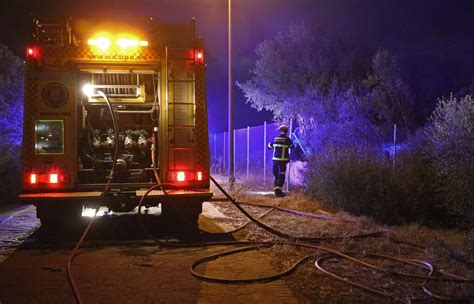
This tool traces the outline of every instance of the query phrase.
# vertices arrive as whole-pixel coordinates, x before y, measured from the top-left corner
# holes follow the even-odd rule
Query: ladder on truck
[[[196,106],[195,93],[195,87],[196,83],[195,74],[195,61],[194,56],[190,55],[189,49],[169,49],[167,52],[167,88],[168,130],[167,134],[168,152],[168,170],[173,171],[190,171],[195,172],[196,168],[196,151],[195,130],[196,126],[195,115]]]

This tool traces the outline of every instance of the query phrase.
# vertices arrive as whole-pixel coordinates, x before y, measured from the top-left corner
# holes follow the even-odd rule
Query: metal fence
[[[273,185],[272,160],[273,150],[267,148],[268,142],[272,141],[279,133],[278,129],[279,123],[266,123],[265,121],[264,125],[234,130],[234,159],[235,177],[238,179],[244,179],[251,180],[262,185]],[[210,134],[209,139],[211,158],[211,174],[227,175],[229,163],[228,142],[229,139],[228,132]],[[287,184],[297,184],[297,178],[292,178],[293,174],[287,174]],[[288,172],[292,172],[291,168],[292,164],[290,163]]]

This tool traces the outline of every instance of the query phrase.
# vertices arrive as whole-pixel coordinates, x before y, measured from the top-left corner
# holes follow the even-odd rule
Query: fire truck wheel
[[[62,228],[78,226],[81,218],[83,208],[82,204],[73,203],[69,202],[56,202],[54,203],[44,203],[36,205],[37,213],[37,218],[39,218],[41,222],[42,227],[51,228],[64,227]]]

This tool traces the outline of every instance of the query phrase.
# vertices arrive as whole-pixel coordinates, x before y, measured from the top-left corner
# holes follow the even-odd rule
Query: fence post
[[[235,146],[236,140],[236,131],[234,128],[233,133],[233,154],[232,152],[233,156],[234,170],[234,175],[235,179],[237,177],[236,172],[237,171],[236,168],[235,163],[236,165],[235,160],[235,152],[236,144]]]
[[[248,125],[247,130],[247,156],[246,173],[246,177],[248,180],[249,176],[249,172],[250,156],[250,128]]]
[[[398,125],[394,124],[393,137],[393,153],[394,151],[393,158],[393,164],[395,167],[396,159],[396,144],[397,130],[397,126]]]
[[[223,137],[223,169],[226,170],[226,133],[224,130]]]
[[[266,153],[267,147],[267,123],[265,120],[264,125],[264,140],[263,157],[263,180],[264,186],[266,183]]]
[[[289,191],[289,187],[291,179],[291,158],[288,164],[288,171],[287,178],[286,189],[287,193]],[[291,117],[290,119],[289,134],[290,139],[291,138],[292,130],[292,125],[293,121]],[[290,148],[288,151],[290,157]]]
[[[214,144],[213,142],[214,153],[213,153],[215,161],[217,161],[218,160],[217,155],[217,135],[214,131],[213,138]]]

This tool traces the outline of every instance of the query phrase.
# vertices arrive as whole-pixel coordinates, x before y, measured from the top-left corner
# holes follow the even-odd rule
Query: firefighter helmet
[[[284,124],[283,124],[279,126],[278,129],[281,133],[282,132],[286,133],[288,130],[288,126]]]

